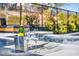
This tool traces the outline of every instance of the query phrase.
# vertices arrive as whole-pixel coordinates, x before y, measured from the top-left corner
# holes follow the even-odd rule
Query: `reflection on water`
[[[49,36],[45,36],[46,34],[36,34],[36,36],[40,41],[52,42],[53,44],[53,42],[57,43],[68,44],[79,44],[79,34],[71,34],[68,36],[50,36],[53,34],[47,34]],[[10,45],[14,44],[14,42],[10,40],[0,39],[0,47],[7,46],[5,45]],[[12,38],[16,37],[14,36],[8,36],[6,37]],[[31,35],[33,39],[33,36],[36,37],[34,36],[35,35]],[[8,43],[7,44],[7,42],[8,42]]]
[[[49,36],[46,36],[46,34],[37,34],[37,36],[35,37],[39,38],[39,40],[48,42],[52,42],[53,43],[54,42],[64,44],[72,44],[79,45],[79,34],[73,34],[69,35],[69,37],[62,36],[64,37],[62,39],[60,35],[59,37],[54,36],[50,36],[50,33]],[[13,45],[14,43],[14,41],[5,39],[0,39],[0,55],[12,55],[10,54],[12,50],[13,49],[7,49],[9,48],[6,49],[1,48],[8,45]],[[28,48],[31,50],[37,48],[34,46],[32,46],[36,48]],[[39,48],[42,46],[42,45],[38,46],[36,47]],[[14,38],[16,36],[11,36],[11,38]],[[31,54],[36,56],[38,54]],[[10,37],[9,35],[8,37]],[[31,55],[30,54],[30,56],[31,56]]]
[[[0,48],[1,48],[5,46],[12,45],[15,43],[11,40],[4,39],[0,39]]]
[[[67,36],[60,37],[62,36],[56,37],[58,36],[49,36],[51,35],[47,36],[46,37],[43,33],[43,35],[39,35],[40,39],[40,40],[48,42],[52,42],[65,44],[75,44],[79,45],[79,34],[73,34],[66,37]]]

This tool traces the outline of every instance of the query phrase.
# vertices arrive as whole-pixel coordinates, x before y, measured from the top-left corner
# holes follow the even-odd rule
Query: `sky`
[[[60,7],[58,8],[60,8],[72,11],[79,12],[79,3],[66,3],[66,4]]]
[[[0,3],[5,3],[3,2],[8,3],[16,3],[14,2],[19,3],[23,3],[21,2],[25,3],[28,2],[26,3],[30,2],[28,3],[79,3],[79,0],[0,0]]]
[[[71,0],[73,1],[69,0],[58,0],[60,1],[56,0],[55,1],[53,0],[44,0],[46,1],[42,0],[43,1],[39,0],[0,0],[0,3],[5,3],[3,2],[10,3],[22,3],[20,2],[25,3],[29,3],[34,2],[34,3],[38,2],[41,3],[39,2],[44,3],[42,2],[47,3],[60,3],[61,2],[66,3],[66,4],[60,7],[60,8],[73,11],[79,12],[79,2],[78,4],[79,0],[78,1],[76,0]],[[73,3],[76,2],[78,3]],[[71,4],[71,2],[72,2],[72,3]]]
[[[22,2],[22,0],[0,0],[0,3],[18,3]]]

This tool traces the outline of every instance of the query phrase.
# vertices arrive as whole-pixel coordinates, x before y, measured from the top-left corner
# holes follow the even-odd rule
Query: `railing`
[[[37,4],[37,3],[31,3],[35,5],[39,5],[40,7],[39,11],[42,11],[39,13],[38,14],[40,14],[42,18],[40,20],[41,20],[41,24],[38,24],[39,21],[38,20],[37,18],[36,21],[37,23],[36,24],[33,24],[33,22],[31,21],[32,24],[30,25],[30,29],[32,31],[34,30],[34,28],[39,30],[39,31],[53,31],[54,33],[69,33],[69,32],[76,32],[76,31],[79,31],[79,23],[77,23],[78,21],[77,21],[77,17],[79,21],[79,12],[71,11],[70,10],[65,10],[66,9],[56,8],[57,7],[47,6],[47,5]],[[44,11],[47,7],[48,9],[51,8],[51,13],[50,13],[50,17],[53,17],[54,18],[54,20],[52,21],[52,23],[55,23],[51,26],[52,29],[48,28],[49,27],[44,24],[44,21],[45,19],[44,19],[44,14],[43,14]],[[67,19],[66,20],[67,20],[67,23],[65,22],[65,20],[63,20],[63,22],[59,23],[61,19],[59,19],[60,16],[58,15],[59,13],[62,12],[62,14],[65,14],[65,16]],[[73,17],[71,18],[71,15],[75,15],[75,17],[73,21],[69,21],[69,18],[72,19]],[[30,10],[28,14],[31,13],[31,9],[36,8],[34,6],[32,8],[30,8]],[[74,28],[69,28],[69,25],[70,27],[74,27]],[[27,13],[28,11],[26,11]],[[33,15],[33,13],[31,15]],[[65,23],[63,23],[64,21]],[[72,26],[70,26],[72,24]],[[71,24],[68,23],[71,23]],[[14,27],[15,28],[16,26]],[[55,18],[57,18],[55,19]],[[75,24],[73,25],[73,24]],[[33,18],[32,18],[33,19]],[[17,22],[17,21],[16,21]],[[66,24],[65,24],[66,23]],[[66,28],[65,28],[66,27]]]
[[[76,31],[79,31],[79,24],[77,23],[78,21],[77,20],[78,17],[79,17],[79,12],[76,12],[76,11],[65,10],[66,9],[56,8],[57,7],[47,6],[47,5],[42,5],[42,4],[33,3],[34,5],[37,5],[40,6],[42,9],[41,11],[43,10],[44,11],[45,8],[50,8],[53,9],[51,10],[52,11],[50,16],[53,16],[53,17],[56,16],[57,19],[57,24],[56,24],[56,21],[55,21],[54,26],[55,28],[51,30],[54,31],[55,33],[70,33],[70,32],[76,32]],[[66,16],[65,16],[67,19],[66,20],[67,20],[67,23],[65,24],[64,23],[61,23],[63,26],[68,26],[66,28],[62,28],[62,26],[58,23],[61,20],[59,19],[59,15],[58,15],[60,12],[65,13]],[[74,15],[75,17],[74,20],[70,21],[69,18],[71,18],[72,15]],[[42,26],[44,26],[42,28],[46,29],[47,27],[45,27],[45,25],[43,24],[43,22],[45,19],[42,19],[42,23],[43,25]],[[72,25],[72,27],[74,27],[74,28],[69,28],[70,25]],[[64,30],[63,29],[66,29],[67,28],[67,31],[64,32]],[[54,12],[55,14],[54,15],[52,14]],[[66,22],[63,20],[63,22]],[[62,31],[59,30],[62,29]],[[58,31],[55,30],[57,29]],[[73,26],[72,24],[74,24]],[[58,27],[60,27],[59,29]],[[68,23],[71,23],[71,24]],[[42,15],[42,16],[44,16]],[[55,25],[57,25],[55,26]],[[73,18],[73,17],[72,18]],[[64,24],[64,25],[63,24]],[[53,27],[53,26],[52,26]],[[40,29],[40,28],[39,28]],[[49,30],[50,31],[50,30]],[[62,32],[63,31],[63,32]]]

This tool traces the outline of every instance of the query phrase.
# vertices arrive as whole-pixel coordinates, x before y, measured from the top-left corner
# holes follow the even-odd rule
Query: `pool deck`
[[[17,34],[15,33],[0,33],[0,39],[12,40],[14,40],[14,38],[6,37],[9,36],[13,36]]]
[[[31,53],[31,55],[32,57],[32,54],[35,55],[50,56],[79,56],[79,45],[72,44],[64,44],[51,42],[47,43],[49,42],[40,41],[37,41],[37,43],[34,42],[36,41],[30,40],[29,45],[29,47],[36,45],[40,45],[46,43],[48,44],[44,45],[44,47],[39,48],[27,51],[29,52],[27,53]],[[2,52],[4,56],[5,55],[15,55],[13,56],[22,55],[26,55],[27,57],[27,54],[25,53],[11,53],[11,49],[14,49],[14,45],[9,45],[11,46],[6,46],[5,45],[4,50],[0,50],[3,51],[5,51],[4,53]],[[15,33],[0,33],[0,38],[3,38],[7,40],[7,39],[10,40],[14,40],[14,38],[10,38],[6,36],[13,36],[17,34]],[[6,49],[10,49],[7,53],[6,51],[5,50]],[[67,34],[64,34],[66,35],[67,37]],[[77,42],[78,44],[79,44],[79,42]],[[77,31],[77,33],[78,33],[78,32]],[[73,34],[73,33],[72,32],[72,34]],[[0,55],[1,55],[1,54],[0,53]],[[30,55],[29,54],[29,56],[30,56]],[[68,36],[69,34],[70,35],[69,33]],[[64,36],[64,35],[63,35],[63,36]]]
[[[48,44],[41,48],[36,49],[27,51],[32,54],[35,54],[45,56],[79,56],[79,46],[77,45],[68,44],[64,44],[52,43],[48,43]],[[17,56],[15,55],[28,55],[25,53],[9,53],[9,54]],[[10,49],[11,47],[11,49],[15,46],[13,45],[12,46],[8,46],[4,47]],[[41,41],[41,43],[42,43],[42,42]]]

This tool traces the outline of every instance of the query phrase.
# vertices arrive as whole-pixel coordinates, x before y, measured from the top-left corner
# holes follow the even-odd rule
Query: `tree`
[[[79,25],[79,14],[77,17],[76,24]]]
[[[57,24],[58,28],[58,32],[61,33],[67,33],[67,20],[68,22],[66,14],[63,12],[59,12],[58,15],[58,26]]]
[[[76,21],[76,15],[72,14],[70,14],[68,21],[68,30],[72,32],[72,31],[76,31],[76,23],[75,25]]]
[[[76,21],[77,31],[79,31],[79,15],[77,15]]]
[[[53,32],[54,28],[54,18],[52,17],[50,18],[48,19],[50,20],[46,20],[45,25],[46,26],[48,30],[52,30]]]
[[[43,20],[44,18],[45,23],[44,23],[46,28],[48,29],[46,30],[52,30],[53,32],[53,28],[54,22],[53,21],[54,19],[51,15],[51,9],[47,8],[48,9],[44,9],[43,16]]]

